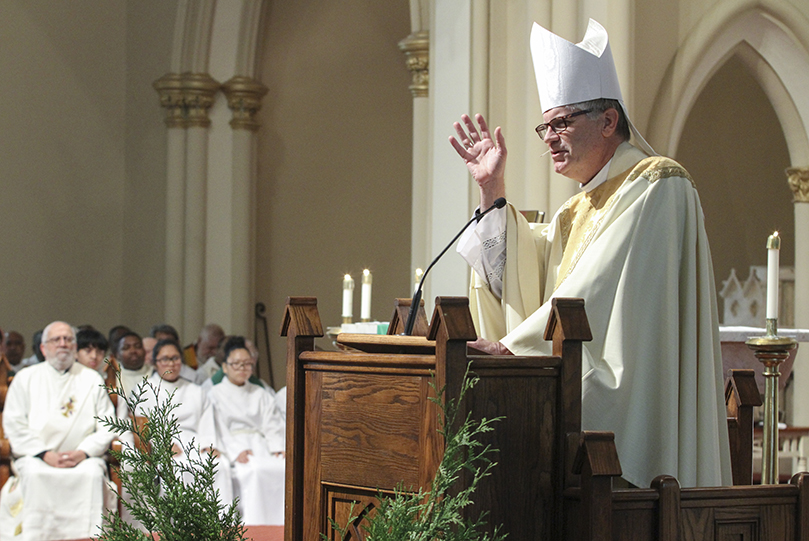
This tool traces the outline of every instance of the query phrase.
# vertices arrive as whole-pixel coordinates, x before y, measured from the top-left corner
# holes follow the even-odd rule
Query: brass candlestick
[[[790,351],[796,347],[797,343],[795,339],[777,336],[777,318],[767,318],[766,323],[766,336],[749,339],[746,344],[754,353],[760,362],[764,364],[765,389],[764,408],[764,419],[762,453],[762,484],[778,484],[779,474],[778,456],[779,444],[778,411],[779,380],[780,376],[779,366],[788,356]]]

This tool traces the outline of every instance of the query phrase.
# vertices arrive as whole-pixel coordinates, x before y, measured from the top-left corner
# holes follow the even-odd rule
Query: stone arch
[[[697,97],[718,68],[732,55],[736,55],[746,64],[769,98],[783,127],[792,163],[809,163],[809,95],[805,92],[809,85],[809,21],[792,6],[781,2],[747,2],[741,5],[729,6],[725,3],[720,4],[705,17],[701,21],[679,49],[667,71],[657,98],[650,124],[650,134],[659,151],[669,155],[675,155],[687,117]]]

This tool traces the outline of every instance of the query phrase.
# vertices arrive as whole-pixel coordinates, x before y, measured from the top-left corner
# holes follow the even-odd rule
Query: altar
[[[756,371],[756,379],[760,392],[764,392],[763,366],[746,344],[747,339],[765,335],[765,329],[751,326],[719,326],[722,353],[724,374],[730,369],[744,368]],[[798,343],[798,347],[792,350],[788,358],[781,365],[780,390],[784,390],[789,382],[798,348],[802,342],[809,342],[809,329],[778,329],[779,336],[794,338]]]

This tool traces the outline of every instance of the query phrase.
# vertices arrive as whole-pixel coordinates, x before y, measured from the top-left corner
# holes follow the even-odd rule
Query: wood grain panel
[[[320,433],[317,429],[320,417],[322,373],[310,373],[305,376],[306,409],[305,414],[307,421],[305,425],[303,458],[304,462],[303,477],[303,504],[304,516],[311,517],[320,517],[322,513],[321,505],[322,499],[320,485],[321,466],[319,449]],[[323,531],[324,522],[315,520],[303,520],[302,528],[304,540],[318,540],[319,532]]]
[[[446,385],[448,397],[457,396],[468,360],[466,343],[475,336],[466,298],[439,298],[429,331],[429,339],[409,337],[340,337],[343,346],[355,351],[327,352],[314,351],[312,337],[319,328],[314,300],[290,301],[285,328],[288,332],[288,379],[291,419],[288,486],[286,541],[319,541],[321,531],[333,536],[326,517],[348,520],[352,500],[367,504],[383,489],[399,485],[428,487],[445,448],[437,431],[438,407],[428,399],[433,393],[429,384],[433,376],[439,389]],[[462,405],[462,418],[468,410],[479,416],[506,416],[488,440],[500,450],[495,459],[500,462],[474,498],[480,508],[490,511],[489,524],[503,523],[512,540],[561,539],[563,514],[562,488],[577,485],[563,458],[580,431],[580,398],[581,342],[586,321],[580,301],[555,300],[552,321],[554,349],[569,353],[571,358],[475,357],[474,364],[483,379]],[[555,319],[575,318],[572,323]],[[574,381],[571,389],[562,388]]]
[[[490,476],[482,481],[469,512],[473,517],[485,510],[489,511],[488,530],[501,523],[511,539],[553,539],[553,523],[549,518],[549,514],[540,510],[557,509],[561,512],[560,494],[555,489],[562,473],[556,465],[560,459],[556,444],[559,427],[554,413],[559,397],[556,379],[516,377],[510,373],[504,377],[489,375],[482,377],[467,399],[467,408],[477,420],[484,417],[491,419],[508,412],[507,416],[496,423],[495,430],[481,437],[480,442],[499,450],[492,458],[497,464]]]
[[[411,458],[419,454],[421,378],[371,374],[333,373],[324,373],[322,387],[321,440],[322,468],[321,479],[328,482],[366,486],[373,488],[392,488],[402,481],[406,487],[416,487],[419,481],[418,463]]]
[[[638,508],[618,514],[614,514],[612,522],[612,541],[635,541],[642,540],[660,539],[657,530],[657,520],[656,513],[651,509],[636,509]]]

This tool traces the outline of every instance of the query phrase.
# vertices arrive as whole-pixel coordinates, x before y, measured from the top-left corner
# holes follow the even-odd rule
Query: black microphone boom
[[[506,199],[502,197],[495,200],[494,204],[481,213],[477,213],[473,218],[469,220],[459,232],[431,263],[424,272],[417,288],[413,295],[404,330],[403,335],[407,336],[411,336],[415,323],[416,315],[421,301],[423,284],[427,274],[430,270],[463,233],[473,221],[479,221],[487,214],[493,210],[503,208],[506,204]]]

